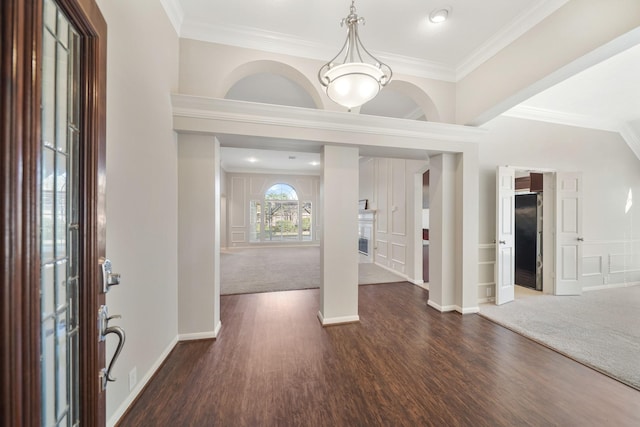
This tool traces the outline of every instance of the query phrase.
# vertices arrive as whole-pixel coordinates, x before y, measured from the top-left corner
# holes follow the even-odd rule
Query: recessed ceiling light
[[[445,22],[448,18],[451,11],[451,7],[446,7],[448,8],[437,9],[433,10],[430,14],[429,16],[429,20],[433,23],[440,23]]]
[[[252,163],[254,163],[258,161],[258,159],[254,157],[251,157],[246,160]]]
[[[316,166],[317,166],[321,163],[317,161],[313,161],[309,163],[311,164],[309,165]]]

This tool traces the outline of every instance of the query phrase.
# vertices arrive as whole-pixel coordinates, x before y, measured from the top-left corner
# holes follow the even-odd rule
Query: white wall
[[[346,109],[330,101],[324,92],[316,76],[319,68],[323,65],[323,61],[278,54],[267,52],[188,39],[180,39],[180,93],[208,97],[223,98],[228,90],[238,79],[242,78],[247,70],[238,68],[253,61],[278,62],[292,67],[302,74],[301,86],[313,91],[313,95],[321,100],[323,110],[346,111]],[[455,83],[441,81],[394,73],[392,86],[396,86],[400,82],[407,82],[423,90],[432,100],[438,111],[440,122],[455,123]],[[292,72],[286,66],[270,72],[280,72],[289,78],[296,76],[286,74]]]
[[[127,334],[126,345],[115,366],[113,374],[118,380],[109,384],[107,392],[107,418],[110,426],[114,423],[175,342],[177,331],[177,166],[175,134],[172,130],[172,112],[169,94],[178,88],[178,38],[159,2],[150,0],[131,2],[119,2],[99,0],[98,4],[107,22],[108,29],[107,121],[107,255],[113,263],[114,271],[123,275],[121,285],[112,288],[107,297],[110,314],[122,314],[122,319],[113,320],[112,324],[122,326]],[[129,373],[136,369],[138,384],[132,384],[132,392],[128,383]],[[108,338],[107,357],[114,353],[116,339]]]
[[[224,230],[229,247],[245,247],[255,243],[250,242],[250,235],[251,227],[249,215],[250,201],[255,200],[262,202],[265,193],[273,184],[284,183],[291,185],[295,190],[301,203],[309,201],[312,203],[312,240],[294,242],[299,244],[308,243],[319,244],[319,219],[320,215],[319,204],[319,189],[320,177],[316,175],[263,174],[231,173],[226,173],[227,215],[226,227]]]
[[[640,280],[638,273],[630,270],[640,270],[640,201],[635,201],[629,213],[624,213],[629,190],[640,200],[640,162],[619,134],[614,133],[505,117],[499,117],[485,126],[489,132],[479,146],[480,173],[479,178],[480,235],[480,283],[492,282],[493,267],[491,263],[495,233],[496,166],[501,165],[570,172],[577,171],[583,173],[583,234],[585,240],[583,246],[583,281],[586,287],[629,282]],[[486,297],[486,289],[479,289],[479,298]]]

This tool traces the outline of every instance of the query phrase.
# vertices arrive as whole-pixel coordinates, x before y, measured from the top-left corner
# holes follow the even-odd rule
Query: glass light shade
[[[334,67],[328,70],[324,76],[328,81],[327,89],[327,95],[335,102],[348,108],[356,107],[361,105],[374,98],[380,90],[382,81],[385,77],[384,72],[379,68],[373,65],[364,63],[346,63]]]

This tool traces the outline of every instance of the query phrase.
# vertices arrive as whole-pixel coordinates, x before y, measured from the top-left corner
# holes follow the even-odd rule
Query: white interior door
[[[556,173],[556,272],[555,295],[581,295],[581,288],[580,279],[582,274],[582,173]]]
[[[497,171],[496,212],[497,223],[496,226],[496,269],[495,273],[496,281],[496,304],[500,305],[514,300],[514,280],[515,258],[515,217],[514,213],[515,199],[515,169],[511,167],[498,167]]]

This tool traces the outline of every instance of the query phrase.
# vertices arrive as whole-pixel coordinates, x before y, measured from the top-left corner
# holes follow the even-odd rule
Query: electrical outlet
[[[135,366],[129,373],[129,389],[130,391],[133,390],[133,389],[137,383],[137,369]]]

